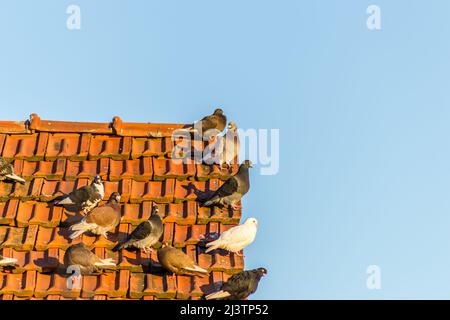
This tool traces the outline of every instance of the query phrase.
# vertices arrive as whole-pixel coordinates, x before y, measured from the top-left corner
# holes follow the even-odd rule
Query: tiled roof
[[[232,174],[238,171],[237,164],[226,172],[218,167],[195,163],[179,164],[170,159],[175,142],[170,138],[173,130],[186,127],[182,124],[126,123],[116,116],[111,123],[88,123],[53,121],[42,120],[34,113],[27,122],[0,121],[0,155],[5,159],[13,161],[16,173],[26,180],[26,184],[0,182],[0,255],[17,258],[17,268],[0,270],[0,299],[198,299],[205,293],[210,293],[233,274],[242,270],[244,265],[243,258],[232,253],[224,252],[205,254],[203,246],[199,245],[203,234],[222,232],[239,223],[242,212],[226,209],[198,207],[196,188],[201,191],[215,190]],[[108,240],[103,237],[96,237],[88,233],[72,241],[68,237],[68,224],[81,218],[61,207],[49,205],[49,201],[89,183],[96,174],[102,176],[105,188],[105,201],[115,190],[121,194],[122,222]],[[157,260],[156,251],[148,255],[138,251],[111,251],[115,244],[150,214],[154,202],[164,214],[164,232],[162,240],[182,249],[197,261],[200,266],[210,271],[209,277],[177,276],[174,281],[170,275],[162,272]],[[87,245],[101,258],[113,258],[117,264],[117,268],[95,275],[83,276],[80,290],[68,290],[66,283],[66,275],[60,272],[65,251],[72,244],[81,241]]]

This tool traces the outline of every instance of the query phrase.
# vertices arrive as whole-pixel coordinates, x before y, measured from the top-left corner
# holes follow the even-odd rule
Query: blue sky
[[[258,165],[252,173],[252,189],[244,200],[244,217],[256,216],[261,224],[255,243],[246,250],[246,268],[265,266],[270,271],[253,298],[268,299],[321,299],[450,298],[450,224],[449,173],[450,99],[449,93],[450,51],[448,15],[449,1],[350,1],[205,1],[39,1],[3,1],[0,5],[0,120],[23,120],[35,112],[45,119],[108,122],[117,114],[127,121],[190,123],[220,105],[241,128],[280,129],[280,170],[276,176],[260,176]],[[66,27],[66,7],[75,3],[81,7],[81,30],[69,31]],[[369,290],[366,286],[366,267],[378,264],[382,273],[382,290]],[[371,3],[381,7],[382,30],[368,31],[366,9]]]

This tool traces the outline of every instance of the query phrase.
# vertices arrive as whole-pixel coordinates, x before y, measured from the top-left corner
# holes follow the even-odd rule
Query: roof
[[[64,122],[43,120],[33,113],[28,121],[0,121],[0,156],[13,161],[16,172],[26,180],[25,185],[0,182],[0,255],[18,259],[18,267],[12,270],[0,270],[0,299],[198,299],[205,293],[210,293],[233,274],[242,270],[244,266],[243,258],[232,253],[223,252],[206,254],[200,244],[202,235],[215,232],[222,232],[239,223],[242,213],[231,209],[207,208],[199,207],[196,201],[196,193],[187,185],[192,184],[201,191],[216,190],[229,176],[237,171],[237,164],[227,171],[222,170],[216,165],[211,166],[197,163],[192,159],[186,164],[171,161],[172,150],[179,141],[172,141],[171,136],[173,130],[187,126],[183,124],[127,123],[116,117],[109,123]],[[72,241],[68,237],[68,223],[81,219],[63,208],[49,205],[49,201],[89,183],[96,174],[103,176],[106,201],[112,192],[118,191],[121,195],[122,222],[109,239],[86,234]],[[156,251],[150,254],[136,251],[111,251],[119,239],[123,239],[133,228],[149,216],[154,202],[164,214],[164,232],[162,241],[166,241],[183,250],[197,261],[200,266],[210,271],[209,277],[177,276],[175,281],[158,266]],[[66,276],[57,272],[63,262],[64,252],[70,245],[79,242],[85,243],[101,258],[113,258],[118,266],[114,269],[105,271],[98,275],[83,276],[80,289],[68,290],[66,283]]]

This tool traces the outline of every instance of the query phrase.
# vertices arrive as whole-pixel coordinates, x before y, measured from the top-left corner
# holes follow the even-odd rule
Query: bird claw
[[[239,210],[243,207],[240,205],[233,205],[231,206],[233,210]]]

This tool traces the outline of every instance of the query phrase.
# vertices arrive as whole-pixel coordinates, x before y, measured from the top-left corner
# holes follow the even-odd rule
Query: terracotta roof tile
[[[206,254],[202,238],[205,234],[221,232],[239,223],[242,212],[228,209],[199,207],[197,198],[214,191],[232,174],[237,172],[238,165],[227,168],[196,163],[192,157],[185,162],[172,159],[172,152],[179,154],[180,146],[186,145],[186,140],[171,137],[173,131],[187,125],[127,123],[117,117],[110,123],[86,123],[42,120],[36,115],[32,115],[29,122],[0,122],[0,151],[2,156],[13,162],[16,172],[26,179],[26,184],[0,182],[0,254],[18,259],[15,269],[0,269],[0,299],[45,299],[54,300],[77,299],[196,299],[218,288],[220,282],[244,268],[244,261],[242,257],[222,251]],[[68,225],[81,219],[82,215],[51,204],[52,200],[90,183],[97,173],[104,179],[105,195],[102,204],[114,191],[121,194],[122,219],[120,225],[105,238],[88,233],[70,241]],[[203,267],[212,271],[208,277],[173,276],[163,270],[157,259],[156,249],[150,255],[137,250],[111,251],[118,241],[123,239],[140,223],[149,217],[153,204],[158,205],[164,224],[164,233],[161,239],[183,250]],[[118,266],[93,275],[82,277],[81,289],[67,289],[67,276],[63,267],[65,251],[71,244],[84,242],[101,258],[112,258]],[[206,144],[201,141],[193,141],[192,150],[201,150]]]
[[[119,181],[123,179],[132,179],[138,181],[148,181],[152,179],[153,173],[153,168],[151,158],[145,157],[140,159],[134,160],[121,160],[119,161],[111,160],[110,165],[111,166],[109,180],[112,181]]]

